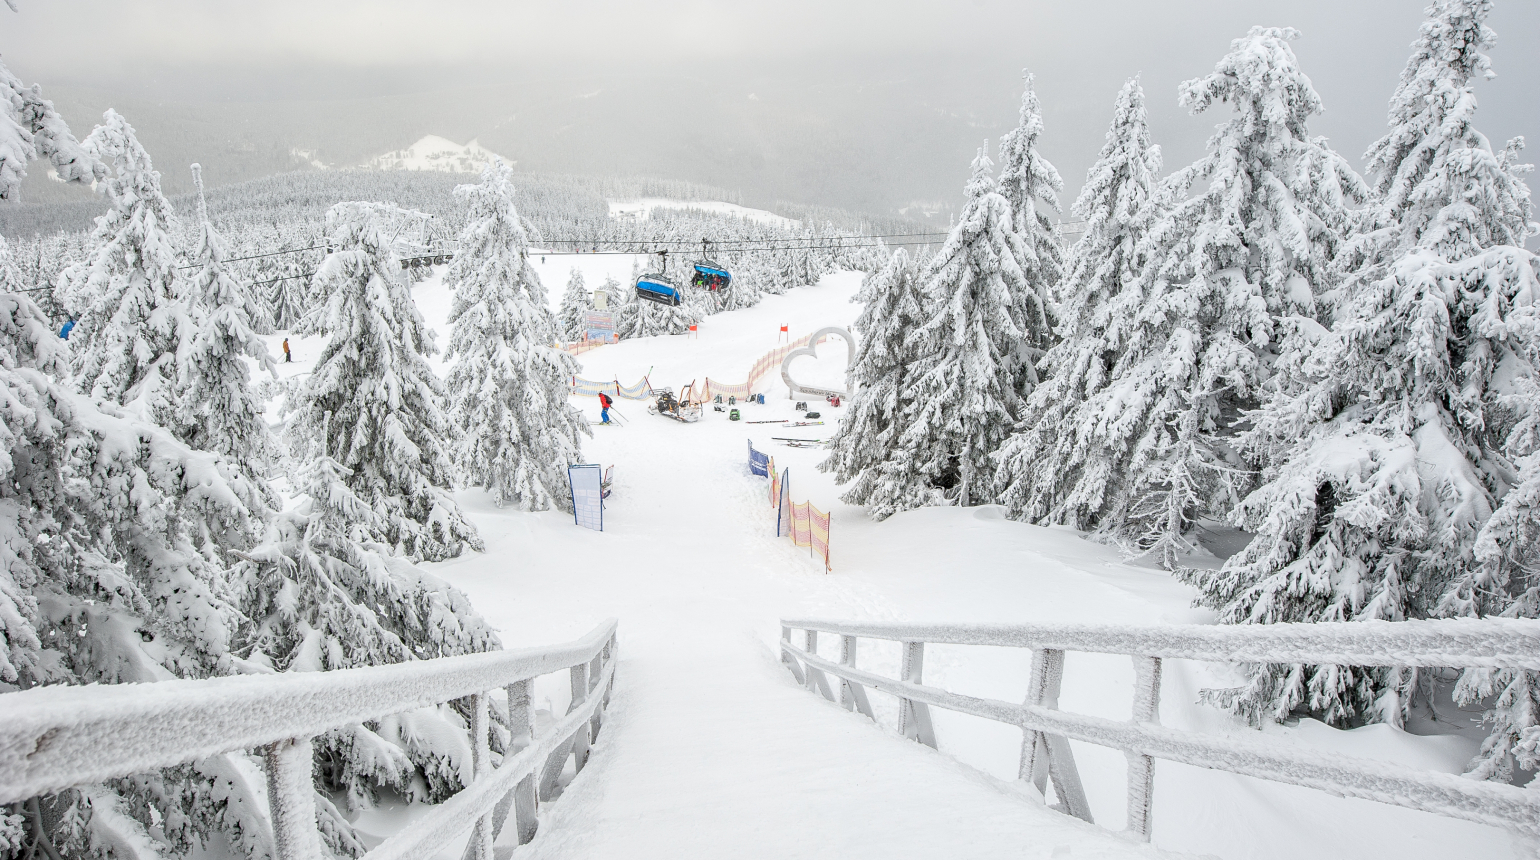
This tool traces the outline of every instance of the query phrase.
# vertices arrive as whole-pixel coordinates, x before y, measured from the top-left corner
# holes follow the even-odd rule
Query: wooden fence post
[[[588,675],[588,664],[584,662],[570,668],[571,701],[567,712],[571,713],[581,707],[586,700],[589,692]],[[591,743],[589,722],[585,722],[575,730],[572,749],[576,772],[580,772],[586,765],[589,755]]]
[[[531,703],[531,680],[521,680],[507,687],[511,747],[524,748],[533,743],[533,711]],[[533,771],[514,788],[512,796],[518,844],[523,845],[532,840],[538,827],[537,814],[536,775]]]
[[[781,651],[781,660],[790,670],[798,684],[806,686],[806,677],[799,663],[784,647]],[[785,626],[781,627],[782,634],[782,641],[790,646],[791,641],[791,628]]]
[[[870,718],[875,719],[863,685],[841,678],[840,705],[848,710],[856,710]],[[856,667],[857,641],[856,636],[841,636],[841,665],[852,668]]]
[[[902,734],[934,749],[937,744],[927,704],[906,698],[900,698],[900,730]],[[922,683],[924,642],[903,642],[900,680],[918,685]]]
[[[491,753],[489,744],[490,722],[488,694],[481,692],[472,697],[472,717],[471,724],[473,773],[476,782],[491,774]],[[494,821],[495,809],[478,818],[466,851],[470,860],[493,860]]]
[[[823,672],[809,663],[804,667],[806,675],[805,685],[809,690],[818,692],[826,699],[832,702],[835,698],[828,684],[827,678]],[[807,654],[817,656],[818,632],[808,628],[805,632],[805,650]]]
[[[298,738],[275,742],[265,748],[268,791],[277,860],[318,860],[322,857],[314,798],[313,765],[313,746],[310,738]]]
[[[1128,762],[1127,795],[1127,829],[1148,843],[1151,835],[1151,808],[1153,796],[1153,757],[1130,751],[1127,755]],[[1133,656],[1136,678],[1132,718],[1133,723],[1157,723],[1163,661],[1157,657]]]
[[[1088,822],[1093,820],[1068,740],[1062,736],[1024,729],[1023,741],[1019,767],[1019,778],[1031,781],[1045,797],[1050,775],[1060,803],[1068,813]],[[1064,663],[1064,651],[1055,649],[1038,649],[1033,651],[1032,667],[1025,704],[1057,710]]]

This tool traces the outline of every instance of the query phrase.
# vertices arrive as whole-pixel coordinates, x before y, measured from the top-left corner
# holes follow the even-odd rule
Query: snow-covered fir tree
[[[1097,437],[1117,418],[1118,402],[1094,397],[1108,386],[1110,373],[1118,364],[1140,306],[1138,291],[1124,288],[1136,281],[1141,264],[1136,251],[1157,212],[1156,201],[1161,163],[1160,149],[1150,141],[1143,91],[1136,78],[1127,81],[1117,96],[1113,120],[1097,162],[1091,167],[1071,214],[1086,223],[1086,230],[1069,255],[1067,271],[1060,290],[1058,340],[1039,363],[1042,381],[1029,395],[1022,429],[1001,448],[996,479],[1001,501],[1014,516],[1090,529],[1097,525],[1096,514],[1104,509],[1104,490],[1117,479],[1115,459]]]
[[[277,671],[322,671],[472,653],[500,648],[497,637],[460,592],[395,555],[390,546],[374,542],[370,536],[389,529],[379,513],[350,489],[348,469],[323,454],[304,467],[294,483],[301,492],[299,503],[273,520],[265,541],[234,572],[242,618],[240,641],[249,661]],[[424,708],[368,724],[356,724],[333,729],[315,739],[318,785],[315,797],[321,833],[330,850],[338,856],[358,856],[364,845],[332,798],[340,796],[351,813],[376,805],[383,790],[412,802],[440,803],[472,780],[467,716],[449,704]]]
[[[1237,112],[1209,141],[1205,157],[1167,179],[1158,195],[1172,201],[1134,252],[1140,259],[1138,276],[1117,303],[1128,314],[1108,324],[1120,327],[1123,348],[1102,389],[1091,396],[1089,413],[1105,417],[1086,442],[1101,449],[1087,458],[1106,464],[1088,478],[1105,486],[1081,496],[1100,505],[1083,513],[1102,532],[1155,555],[1165,566],[1176,566],[1191,547],[1190,532],[1199,515],[1227,514],[1250,483],[1249,471],[1233,447],[1234,426],[1245,410],[1256,406],[1275,357],[1278,321],[1285,316],[1318,317],[1317,294],[1331,285],[1329,266],[1347,219],[1347,204],[1367,193],[1361,181],[1341,157],[1308,133],[1308,119],[1322,104],[1287,43],[1298,35],[1288,28],[1254,27],[1206,76],[1181,85],[1181,102],[1197,114],[1223,102]]]
[[[1493,39],[1482,22],[1490,3],[1447,2],[1433,6],[1390,108],[1391,133],[1370,151],[1376,185],[1384,191],[1350,277],[1339,291],[1332,330],[1299,320],[1278,364],[1277,393],[1241,440],[1267,466],[1265,481],[1236,511],[1235,520],[1257,536],[1218,572],[1187,572],[1204,601],[1231,623],[1417,618],[1440,614],[1534,614],[1536,579],[1529,561],[1535,513],[1524,487],[1538,408],[1531,380],[1540,377],[1540,336],[1529,311],[1540,292],[1540,261],[1517,245],[1531,232],[1529,193],[1516,160],[1517,144],[1496,153],[1471,126],[1470,75],[1489,69],[1485,58],[1468,56]],[[1220,695],[1221,701],[1252,716],[1280,718],[1301,707],[1335,723],[1404,719],[1417,688],[1415,673],[1340,667],[1258,666],[1248,687]],[[1538,757],[1519,737],[1537,729],[1537,685],[1533,673],[1467,673],[1460,693],[1471,702],[1502,689],[1494,732],[1472,768],[1487,778],[1507,773],[1514,756],[1531,768]]]
[[[56,292],[61,303],[78,322],[69,338],[76,349],[75,375],[80,389],[95,398],[130,405],[137,415],[169,427],[176,425],[176,353],[181,343],[193,336],[196,325],[178,279],[176,252],[170,233],[175,227],[173,208],[160,191],[160,177],[129,123],[120,115],[108,109],[101,124],[82,144],[88,153],[113,167],[111,176],[99,184],[113,207],[97,221],[90,260],[68,267],[61,275]]]
[[[182,344],[177,358],[179,414],[175,430],[180,438],[195,449],[216,452],[265,479],[276,454],[275,442],[263,416],[265,406],[251,384],[248,357],[276,379],[276,368],[264,342],[254,333],[252,321],[262,315],[247,284],[240,281],[230,269],[223,237],[214,229],[205,199],[200,164],[192,166],[197,195],[199,227],[191,261],[196,271],[189,278],[188,289],[198,324],[190,339]]]
[[[1023,389],[1027,383],[1027,347],[1047,323],[1046,297],[1028,283],[1017,262],[1025,253],[1013,225],[1010,205],[998,190],[986,149],[975,158],[966,191],[968,199],[949,237],[923,274],[924,307],[921,323],[910,331],[903,347],[907,360],[905,389],[900,392],[903,429],[883,468],[884,494],[896,510],[917,506],[936,490],[943,489],[961,505],[973,504],[992,498],[990,459],[1020,416]]]
[[[1387,133],[1368,148],[1365,157],[1377,200],[1362,211],[1362,232],[1347,244],[1337,266],[1359,279],[1378,277],[1403,253],[1414,246],[1433,247],[1423,236],[1436,219],[1451,245],[1435,248],[1447,259],[1459,259],[1462,247],[1523,246],[1523,236],[1506,231],[1526,222],[1522,199],[1499,175],[1505,168],[1494,162],[1491,144],[1472,125],[1477,104],[1473,79],[1496,77],[1485,51],[1493,46],[1496,35],[1484,24],[1492,8],[1492,0],[1441,0],[1431,6],[1390,103]],[[1495,199],[1475,201],[1465,220],[1447,207],[1470,181],[1464,174],[1475,169],[1494,173],[1484,183],[1497,195]],[[1503,217],[1490,218],[1498,210]]]
[[[240,618],[225,572],[217,561],[251,534],[264,503],[258,488],[219,456],[188,449],[162,428],[139,420],[111,402],[100,406],[52,381],[68,372],[65,344],[29,299],[15,293],[0,296],[0,384],[7,407],[0,416],[0,442],[5,450],[0,499],[0,692],[49,684],[128,683],[235,673],[246,665],[232,642]],[[183,852],[204,835],[221,828],[239,846],[265,832],[239,813],[260,803],[242,786],[261,785],[260,773],[250,757],[237,752],[155,774],[48,794],[24,812],[20,803],[5,808],[7,823],[43,856],[96,857],[110,845],[156,846]],[[110,487],[133,488],[133,492],[103,492]]]
[[[499,161],[485,169],[480,184],[458,186],[455,194],[468,204],[469,217],[444,281],[455,292],[449,320],[454,329],[446,356],[452,363],[448,378],[449,414],[461,473],[469,485],[487,489],[497,505],[512,504],[530,510],[568,507],[566,467],[581,461],[581,436],[591,433],[582,414],[569,404],[569,386],[580,367],[571,355],[555,347],[557,322],[548,308],[546,292],[528,258],[528,227],[515,208],[511,169]],[[571,281],[588,302],[580,275]]]
[[[47,160],[61,182],[88,183],[107,178],[107,167],[78,142],[50,101],[42,98],[39,86],[25,86],[4,64],[0,62],[0,200],[14,200],[30,161],[38,158]]]
[[[869,515],[880,521],[895,512],[917,506],[922,500],[912,498],[919,483],[911,478],[910,465],[914,460],[900,445],[905,413],[904,395],[908,365],[916,358],[907,350],[908,335],[926,319],[921,267],[900,247],[881,271],[869,275],[853,300],[864,305],[854,327],[859,338],[855,360],[847,372],[847,386],[853,393],[847,412],[830,444],[830,454],[817,468],[834,474],[838,484],[855,483],[840,497],[848,503],[865,506]]]
[[[573,268],[561,300],[558,322],[558,334],[560,341],[571,342],[584,340],[587,332],[586,314],[593,308],[591,295],[586,287],[581,269]]]
[[[1064,188],[1059,172],[1038,152],[1038,142],[1043,130],[1042,110],[1033,86],[1034,76],[1024,73],[1024,89],[1018,126],[1003,137],[1000,143],[1001,171],[999,179],[1001,193],[1011,205],[1014,227],[1020,239],[1024,256],[1019,262],[1028,284],[1041,296],[1053,296],[1063,276],[1064,264],[1062,251],[1053,224],[1045,213],[1037,209],[1038,202],[1057,214],[1060,210],[1057,194]],[[1034,350],[1034,362],[1048,346],[1051,333],[1045,326],[1033,332],[1041,340],[1029,344]],[[1030,304],[1019,311],[1025,319],[1035,312]]]
[[[339,203],[326,215],[326,237],[334,249],[316,272],[317,290],[326,296],[326,303],[312,312],[313,326],[328,336],[312,372],[297,398],[297,407],[288,429],[293,453],[304,461],[324,454],[337,460],[348,472],[345,482],[378,515],[368,526],[374,538],[412,559],[436,560],[459,555],[466,546],[480,550],[481,541],[450,495],[452,468],[445,438],[450,429],[441,407],[442,386],[424,358],[433,350],[432,339],[400,274],[401,268],[376,220],[391,215],[382,204]]]

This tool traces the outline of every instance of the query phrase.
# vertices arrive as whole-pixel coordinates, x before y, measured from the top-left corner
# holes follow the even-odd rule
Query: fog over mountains
[[[1125,77],[1141,73],[1168,171],[1195,159],[1220,116],[1191,117],[1176,103],[1177,84],[1206,71],[1254,23],[1291,25],[1303,32],[1293,46],[1327,105],[1311,126],[1353,161],[1384,129],[1385,106],[1421,17],[1421,0],[1231,4],[1195,1],[1181,11],[1107,0],[1073,4],[975,2],[943,10],[914,4],[844,4],[833,12],[799,2],[732,12],[705,3],[653,4],[645,17],[598,2],[573,7],[457,5],[458,18],[377,15],[329,29],[333,3],[311,13],[318,32],[271,28],[264,13],[157,0],[150,15],[93,0],[72,5],[111,25],[70,34],[68,9],[36,1],[0,21],[0,51],[23,80],[40,83],[82,136],[109,106],[132,121],[174,194],[190,190],[185,164],[199,160],[215,185],[291,170],[361,164],[431,134],[479,145],[516,161],[519,170],[682,179],[739,190],[749,206],[785,200],[946,221],[978,147],[1016,125],[1023,67],[1035,73],[1046,117],[1042,148],[1064,177],[1066,210],[1102,142],[1115,93]],[[1499,78],[1479,85],[1482,127],[1498,142],[1523,133],[1540,140],[1540,4],[1507,2],[1490,17],[1500,41],[1492,56]],[[33,176],[21,196],[33,202],[81,196]],[[116,26],[135,37],[112,38]]]

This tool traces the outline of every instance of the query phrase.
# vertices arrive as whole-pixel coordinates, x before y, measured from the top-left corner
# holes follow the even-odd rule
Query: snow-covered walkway
[[[1145,849],[1011,795],[988,777],[837,708],[796,686],[759,633],[774,629],[775,607],[801,605],[867,615],[857,594],[812,568],[806,552],[774,538],[762,480],[743,478],[743,442],[726,449],[723,438],[622,406],[634,422],[630,428],[602,428],[593,448],[622,465],[603,535],[580,531],[559,515],[534,518],[549,535],[507,537],[518,547],[489,545],[489,557],[507,559],[503,570],[442,568],[514,641],[552,639],[608,614],[621,617],[621,659],[613,708],[589,766],[555,805],[528,856],[533,858],[740,857],[1051,857],[1056,847],[1074,845],[1074,857],[1150,856]],[[523,606],[534,604],[553,614],[547,635],[537,635]],[[646,456],[646,448],[665,445],[678,456]],[[550,558],[530,558],[530,553],[549,547]],[[493,528],[482,528],[491,543],[501,539]]]

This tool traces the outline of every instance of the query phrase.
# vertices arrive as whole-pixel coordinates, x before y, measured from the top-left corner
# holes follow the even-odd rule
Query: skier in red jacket
[[[598,395],[601,407],[601,423],[606,424],[610,423],[609,410],[612,405],[612,401],[607,394],[600,391]]]

